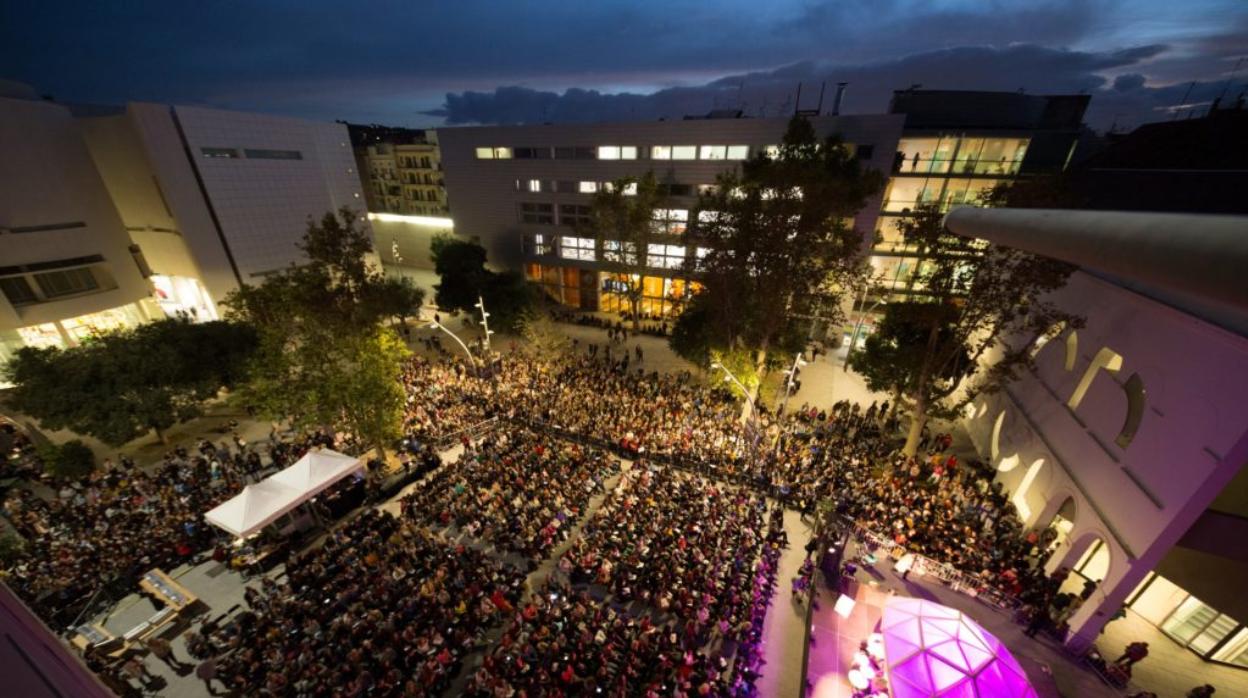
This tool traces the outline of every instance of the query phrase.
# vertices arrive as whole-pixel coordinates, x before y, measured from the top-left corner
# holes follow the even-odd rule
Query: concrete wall
[[[1086,316],[1087,324],[1071,341],[1069,329],[1043,346],[1036,357],[1037,371],[1026,374],[999,393],[976,400],[965,423],[979,451],[999,468],[997,479],[1017,498],[1032,463],[1044,459],[1022,496],[1030,525],[1046,526],[1067,497],[1073,497],[1077,508],[1070,543],[1056,553],[1049,567],[1072,563],[1098,538],[1105,541],[1111,556],[1109,573],[1094,598],[1075,616],[1072,627],[1095,631],[1148,571],[1153,569],[1244,465],[1248,429],[1248,340],[1080,271],[1055,297],[1062,306]],[[1128,413],[1127,381],[1134,373],[1143,380],[1146,400],[1137,435],[1125,448],[1115,443]],[[1103,347],[1122,357],[1118,372],[1094,371],[1082,401],[1073,410],[1067,404]],[[993,431],[999,417],[1002,421],[994,455]]]
[[[0,98],[0,229],[0,266],[14,266],[94,255],[101,255],[105,261],[90,265],[110,278],[113,288],[58,300],[50,300],[15,308],[0,294],[0,331],[56,321],[125,305],[149,297],[151,291],[128,250],[129,241],[121,219],[110,198],[71,115],[65,107],[50,102]],[[12,233],[7,229],[59,224],[75,224],[65,229]]]
[[[480,239],[493,265],[518,269],[523,261],[522,242],[524,233],[562,235],[570,229],[559,226],[519,224],[516,206],[523,201],[588,205],[591,195],[572,193],[528,193],[515,191],[516,179],[608,181],[653,170],[661,182],[668,177],[681,184],[713,184],[718,173],[737,166],[736,161],[676,160],[648,160],[651,145],[696,145],[715,144],[752,145],[752,150],[780,143],[789,119],[772,118],[492,127],[438,129],[448,197],[459,236]],[[898,115],[819,117],[812,119],[820,135],[838,133],[849,143],[875,146],[867,165],[888,174],[905,117]],[[631,145],[639,148],[639,160],[510,159],[506,160],[477,160],[475,147],[594,147],[602,145]],[[869,236],[874,228],[881,201],[877,198],[867,203],[854,225]],[[674,206],[692,207],[693,198]]]

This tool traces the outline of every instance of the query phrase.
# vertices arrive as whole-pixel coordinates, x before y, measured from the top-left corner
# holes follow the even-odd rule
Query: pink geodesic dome
[[[890,690],[894,698],[1037,698],[1037,693],[1028,680],[1024,671],[1002,642],[959,611],[921,599],[892,597],[885,606],[881,623]]]

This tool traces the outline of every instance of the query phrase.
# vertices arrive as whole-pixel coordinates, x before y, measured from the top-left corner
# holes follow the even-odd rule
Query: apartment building
[[[701,188],[712,185],[719,174],[781,142],[788,118],[750,119],[712,113],[711,118],[629,123],[453,128],[439,130],[448,192],[455,209],[455,228],[461,235],[480,240],[495,266],[520,269],[560,303],[583,309],[610,311],[627,307],[600,241],[576,235],[575,226],[587,219],[591,196],[608,182],[653,172],[664,188],[670,207],[656,212],[656,225],[661,225],[670,240],[647,251],[648,271],[642,282],[645,294],[641,310],[648,315],[669,315],[677,311],[697,281],[682,278],[685,258],[698,252],[681,241]],[[821,137],[837,133],[853,148],[864,167],[890,172],[905,119],[902,115],[816,116],[810,119]],[[875,229],[881,201],[877,196],[856,218],[853,226],[868,240]]]
[[[446,217],[449,213],[442,171],[441,156],[436,131],[354,125],[348,124],[370,212],[413,216]]]

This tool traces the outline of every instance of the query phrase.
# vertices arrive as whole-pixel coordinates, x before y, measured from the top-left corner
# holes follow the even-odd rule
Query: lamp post
[[[494,332],[488,328],[488,318],[490,315],[486,310],[484,304],[483,297],[479,295],[478,302],[475,307],[479,309],[481,314],[481,319],[484,332],[484,341],[485,349],[488,355],[491,350],[490,341],[490,337]]]
[[[469,358],[475,370],[478,364],[476,358],[472,353],[467,345],[454,333],[446,327],[435,320],[430,322],[428,327],[432,329],[438,329],[444,332],[452,338],[462,348]]]
[[[754,398],[744,384],[740,381],[720,362],[711,362],[711,370],[720,369],[725,373],[725,382],[731,383],[737,387],[745,397],[749,411],[747,427],[751,433],[750,438],[750,458],[752,465],[757,466],[758,460],[758,442],[761,437],[758,426],[756,406]],[[742,421],[746,421],[745,416]]]
[[[799,351],[795,356],[793,366],[785,372],[787,378],[785,386],[785,391],[778,414],[783,415],[787,406],[787,402],[791,394],[796,381],[796,377],[800,368],[807,365],[807,362],[803,359]]]

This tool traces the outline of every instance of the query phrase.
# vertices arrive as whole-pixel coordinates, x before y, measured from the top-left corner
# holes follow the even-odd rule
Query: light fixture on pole
[[[432,329],[437,329],[442,331],[449,335],[465,352],[474,368],[477,366],[476,358],[472,353],[469,348],[459,337],[446,327],[435,320],[430,322],[428,327]]]
[[[484,332],[484,342],[487,353],[491,350],[490,341],[490,337],[494,332],[489,329],[488,324],[488,318],[490,315],[486,310],[484,304],[483,297],[479,295],[478,302],[475,307],[479,309],[481,314],[481,319]]]

